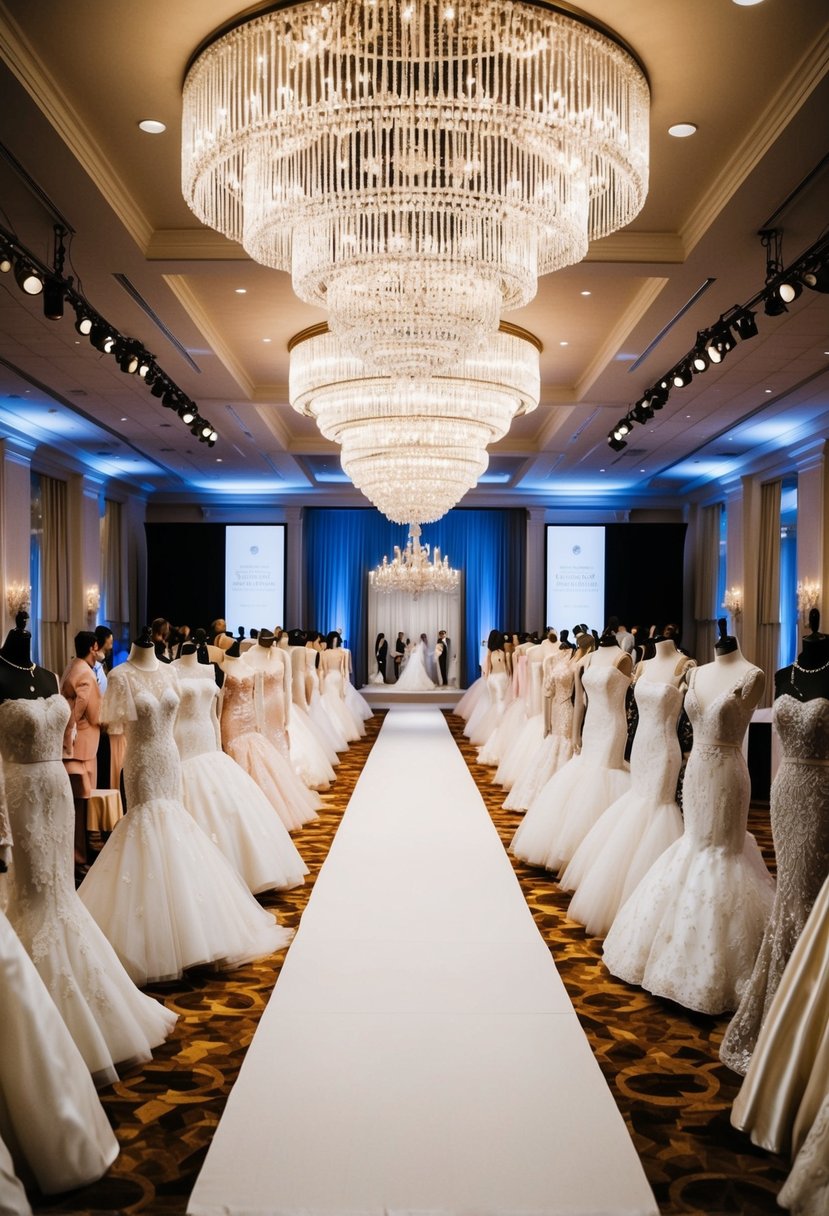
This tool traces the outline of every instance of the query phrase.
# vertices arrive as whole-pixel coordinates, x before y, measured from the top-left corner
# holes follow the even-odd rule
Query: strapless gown
[[[524,763],[502,805],[507,810],[526,811],[552,776],[572,758],[573,695],[576,664],[569,655],[544,662],[543,694],[548,700],[549,730],[536,744]]]
[[[97,1085],[117,1081],[116,1066],[124,1067],[151,1059],[152,1049],[162,1043],[173,1030],[177,1017],[156,1000],[138,990],[109,941],[75,890],[73,861],[74,807],[70,783],[61,758],[64,732],[70,716],[69,705],[59,693],[45,699],[7,701],[0,705],[0,740],[6,801],[14,842],[7,915],[46,986]],[[6,1053],[3,1027],[0,1054]]]
[[[327,668],[323,666],[320,673],[321,679],[321,699],[324,710],[338,729],[342,730],[349,743],[358,741],[366,732],[362,717],[355,718],[347,708],[345,698],[345,681],[342,671],[335,667]]]

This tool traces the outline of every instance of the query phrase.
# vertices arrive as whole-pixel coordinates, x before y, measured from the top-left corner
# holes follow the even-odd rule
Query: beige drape
[[[713,647],[717,636],[716,621],[721,609],[717,597],[720,540],[723,506],[719,503],[704,507],[700,512],[696,560],[696,574],[694,608],[696,632],[696,656],[700,664],[709,661],[713,655]]]
[[[128,622],[128,613],[124,583],[125,566],[122,547],[121,503],[106,499],[101,525],[101,553],[102,599],[106,613],[106,620],[115,633],[120,634],[120,628]]]
[[[776,480],[761,485],[760,514],[757,603],[757,637],[755,662],[767,674],[763,705],[771,705],[773,697],[773,673],[777,667],[780,629],[780,523],[782,482]]]
[[[40,664],[61,676],[68,662],[68,624],[70,616],[69,571],[68,499],[66,482],[41,474],[40,487],[42,522],[42,536],[40,582]]]

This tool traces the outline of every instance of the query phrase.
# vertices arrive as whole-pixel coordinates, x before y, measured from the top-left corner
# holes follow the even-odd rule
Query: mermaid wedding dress
[[[220,748],[215,706],[220,692],[213,679],[197,677],[179,678],[180,701],[174,731],[181,762],[183,801],[195,821],[218,847],[254,894],[273,889],[286,889],[301,885],[308,870],[285,827],[262,792],[250,776]]]
[[[752,971],[772,905],[775,888],[754,837],[745,831],[751,790],[741,746],[764,678],[760,669],[750,666],[735,684],[703,707],[697,698],[694,684],[699,669],[691,670],[685,705],[695,736],[684,782],[684,834],[655,862],[619,912],[604,943],[604,961],[613,975],[697,1012],[716,1015],[736,1008]]]
[[[74,807],[69,779],[61,760],[64,732],[70,716],[69,704],[59,693],[47,698],[5,701],[0,706],[0,739],[6,804],[14,842],[7,915],[55,1003],[96,1084],[105,1085],[117,1080],[117,1067],[151,1060],[152,1052],[171,1032],[178,1017],[157,1001],[137,989],[107,938],[75,890],[73,862]]]
[[[178,678],[169,664],[146,669],[129,662],[112,670],[103,704],[102,722],[125,730],[127,743],[124,774],[128,811],[112,833],[78,891],[133,979],[140,984],[178,979],[186,968],[207,964],[231,968],[278,951],[288,944],[292,933],[278,925],[274,916],[259,906],[229,862],[197,824],[181,802],[181,766],[173,731],[179,705]]]

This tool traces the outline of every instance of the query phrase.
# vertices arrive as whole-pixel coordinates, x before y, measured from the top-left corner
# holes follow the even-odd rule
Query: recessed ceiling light
[[[127,417],[121,417],[121,422],[125,422],[129,420],[128,419]]]
[[[770,394],[774,391],[770,388],[767,388],[763,391],[767,394]]]
[[[646,472],[645,468],[640,468],[640,473],[644,473],[643,474]]]
[[[585,297],[589,297],[592,293],[588,290],[583,290],[580,294]]]
[[[599,472],[602,473],[603,473],[606,471],[605,468],[600,468]]]
[[[160,134],[166,132],[166,124],[158,120],[150,119],[145,119],[138,123],[139,128],[146,133],[155,134]]]
[[[222,463],[223,461],[221,457],[215,459],[217,463]]]
[[[263,343],[269,343],[273,340],[272,339],[268,337],[262,339]]]
[[[559,345],[562,347],[566,347],[570,344],[566,341],[560,341]]]
[[[744,7],[753,6],[757,4],[762,3],[762,0],[733,0],[734,3]]]
[[[672,136],[678,138],[686,138],[696,133],[697,129],[696,124],[685,122],[675,124],[668,128],[668,133]]]
[[[245,294],[247,293],[247,289],[243,288],[239,288],[235,289],[235,294]]]

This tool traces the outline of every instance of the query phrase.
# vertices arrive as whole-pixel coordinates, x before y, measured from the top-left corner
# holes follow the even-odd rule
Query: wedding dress
[[[465,732],[472,743],[483,747],[500,723],[511,701],[510,677],[506,669],[497,669],[486,675],[489,698],[487,705],[481,700],[481,712],[476,711],[469,719]]]
[[[582,923],[591,936],[605,936],[619,910],[658,857],[683,834],[683,822],[675,797],[682,757],[677,732],[677,724],[685,693],[672,684],[641,678],[635,683],[634,694],[639,715],[630,761],[631,779],[630,789],[607,808],[574,853],[559,881],[563,890],[576,892],[567,912],[568,919]]]
[[[502,711],[495,725],[478,752],[478,763],[498,768],[502,760],[524,728],[528,719],[529,673],[526,655],[522,653],[514,656],[514,672],[512,682],[507,686],[508,705]],[[499,783],[497,770],[492,779],[494,783]]]
[[[624,761],[626,737],[625,698],[631,678],[613,664],[591,662],[591,655],[582,669],[582,679],[587,701],[581,752],[575,755],[551,777],[530,806],[511,843],[511,851],[521,860],[553,870],[561,868],[571,857],[592,826],[607,807],[629,789],[630,776]]]
[[[364,722],[373,717],[373,710],[367,701],[355,687],[351,680],[351,676],[353,669],[352,658],[350,650],[340,646],[344,659],[345,703],[349,711],[355,719]]]
[[[258,673],[245,666],[240,660],[226,660],[221,713],[221,736],[224,751],[247,772],[267,798],[287,829],[292,831],[317,818],[316,809],[322,803],[313,792],[301,785],[301,794],[297,795],[298,781],[290,763],[259,729],[256,704]]]
[[[44,982],[97,1085],[117,1081],[116,1067],[149,1061],[153,1050],[169,1036],[178,1018],[158,1001],[138,990],[106,937],[75,890],[73,866],[74,806],[69,779],[61,760],[64,732],[70,716],[69,704],[59,693],[44,699],[4,701],[0,706],[0,735],[6,804],[14,841],[13,862],[9,875],[8,918]]]
[[[301,885],[308,870],[283,824],[262,792],[245,770],[220,749],[215,705],[220,692],[213,679],[185,677],[179,679],[180,700],[174,731],[181,762],[183,801],[193,818],[233,866],[253,893],[274,889],[286,889]]]
[[[544,729],[550,729],[535,746],[523,765],[522,771],[518,774],[503,805],[506,810],[526,811],[552,776],[568,762],[573,755],[572,734],[574,706],[573,700],[576,665],[570,649],[556,653],[544,662],[542,689],[546,704],[544,709],[545,721]]]
[[[206,964],[234,967],[284,948],[292,934],[278,925],[274,916],[259,906],[229,862],[197,824],[181,802],[181,766],[173,732],[179,701],[176,674],[169,664],[146,671],[129,662],[114,669],[109,678],[102,711],[102,722],[125,730],[127,744],[124,771],[128,812],[118,823],[79,889],[79,894],[115,948],[130,975],[140,984],[178,979],[186,968]]]
[[[406,660],[395,686],[396,691],[414,692],[431,691],[437,687],[428,674],[425,661],[426,655],[426,645],[421,641],[416,644]]]
[[[292,743],[286,724],[290,703],[289,696],[290,683],[286,691],[283,665],[286,661],[280,651],[276,657],[282,662],[272,669],[260,669],[262,708],[261,712],[262,732],[287,763],[278,762],[280,777],[280,789],[286,801],[295,808],[304,808],[311,818],[316,818],[316,813],[322,802],[314,791],[316,785],[305,781],[297,771],[293,758]],[[326,772],[330,773],[329,782],[334,776],[331,766],[326,766]],[[297,728],[301,735],[302,727],[298,722]]]
[[[829,1093],[827,1093],[817,1116],[795,1159],[792,1170],[778,1197],[778,1204],[792,1212],[796,1216],[825,1216],[829,1209]]]
[[[326,662],[326,655],[337,653],[332,651],[323,653],[320,672],[321,696],[324,709],[336,726],[342,730],[349,743],[357,741],[366,734],[362,718],[355,718],[348,710],[345,700],[345,677],[340,659],[335,663]]]
[[[486,676],[480,675],[469,687],[457,703],[454,712],[466,722],[468,722],[477,705],[481,699],[488,699],[486,683]]]
[[[333,769],[341,763],[333,740],[311,717],[306,692],[306,651],[304,647],[290,647],[284,652],[286,659],[290,658],[292,674],[291,681],[292,694],[291,701],[291,758],[300,774],[311,788],[319,788],[323,785],[307,779],[309,773],[332,773],[324,779],[330,782],[336,778]],[[303,754],[304,742],[309,736],[312,740],[313,756],[322,756],[328,768],[317,768],[314,761],[306,762]],[[299,731],[295,730],[299,721]]]
[[[119,1153],[118,1145],[102,1107],[86,1065],[39,974],[4,914],[0,911],[0,1026],[3,1032],[0,1054],[0,1136],[14,1159],[19,1174],[30,1175],[42,1193],[58,1193],[90,1184],[102,1176]],[[70,868],[72,835],[70,830]]]
[[[507,725],[502,728],[506,737],[499,764],[493,780],[509,792],[524,772],[544,738],[543,694],[543,661],[526,659],[522,654],[519,658],[519,694],[523,692],[522,701],[523,717],[519,719],[513,705],[504,716],[504,724],[511,715],[516,714],[512,730]],[[523,689],[522,684],[521,669],[523,669]]]
[[[745,832],[751,791],[748,772],[741,748],[764,673],[752,666],[732,686],[703,708],[696,696],[695,681],[699,669],[691,670],[685,706],[693,728],[694,741],[684,780],[684,835],[659,857],[620,910],[604,943],[604,961],[613,975],[700,1013],[717,1014],[736,1008],[750,976],[773,901],[774,886],[753,836]]]
[[[771,913],[748,985],[725,1035],[719,1054],[723,1062],[739,1073],[745,1074],[760,1030],[792,950],[801,933],[829,868],[829,700],[820,697],[803,702],[785,693],[774,701],[773,719],[782,743],[783,757],[772,786],[770,814],[777,867],[777,886]]]
[[[322,698],[320,677],[316,662],[319,651],[306,646],[306,676],[310,689],[308,700],[308,710],[314,724],[323,733],[338,753],[349,750],[349,742],[346,731],[325,709]]]

